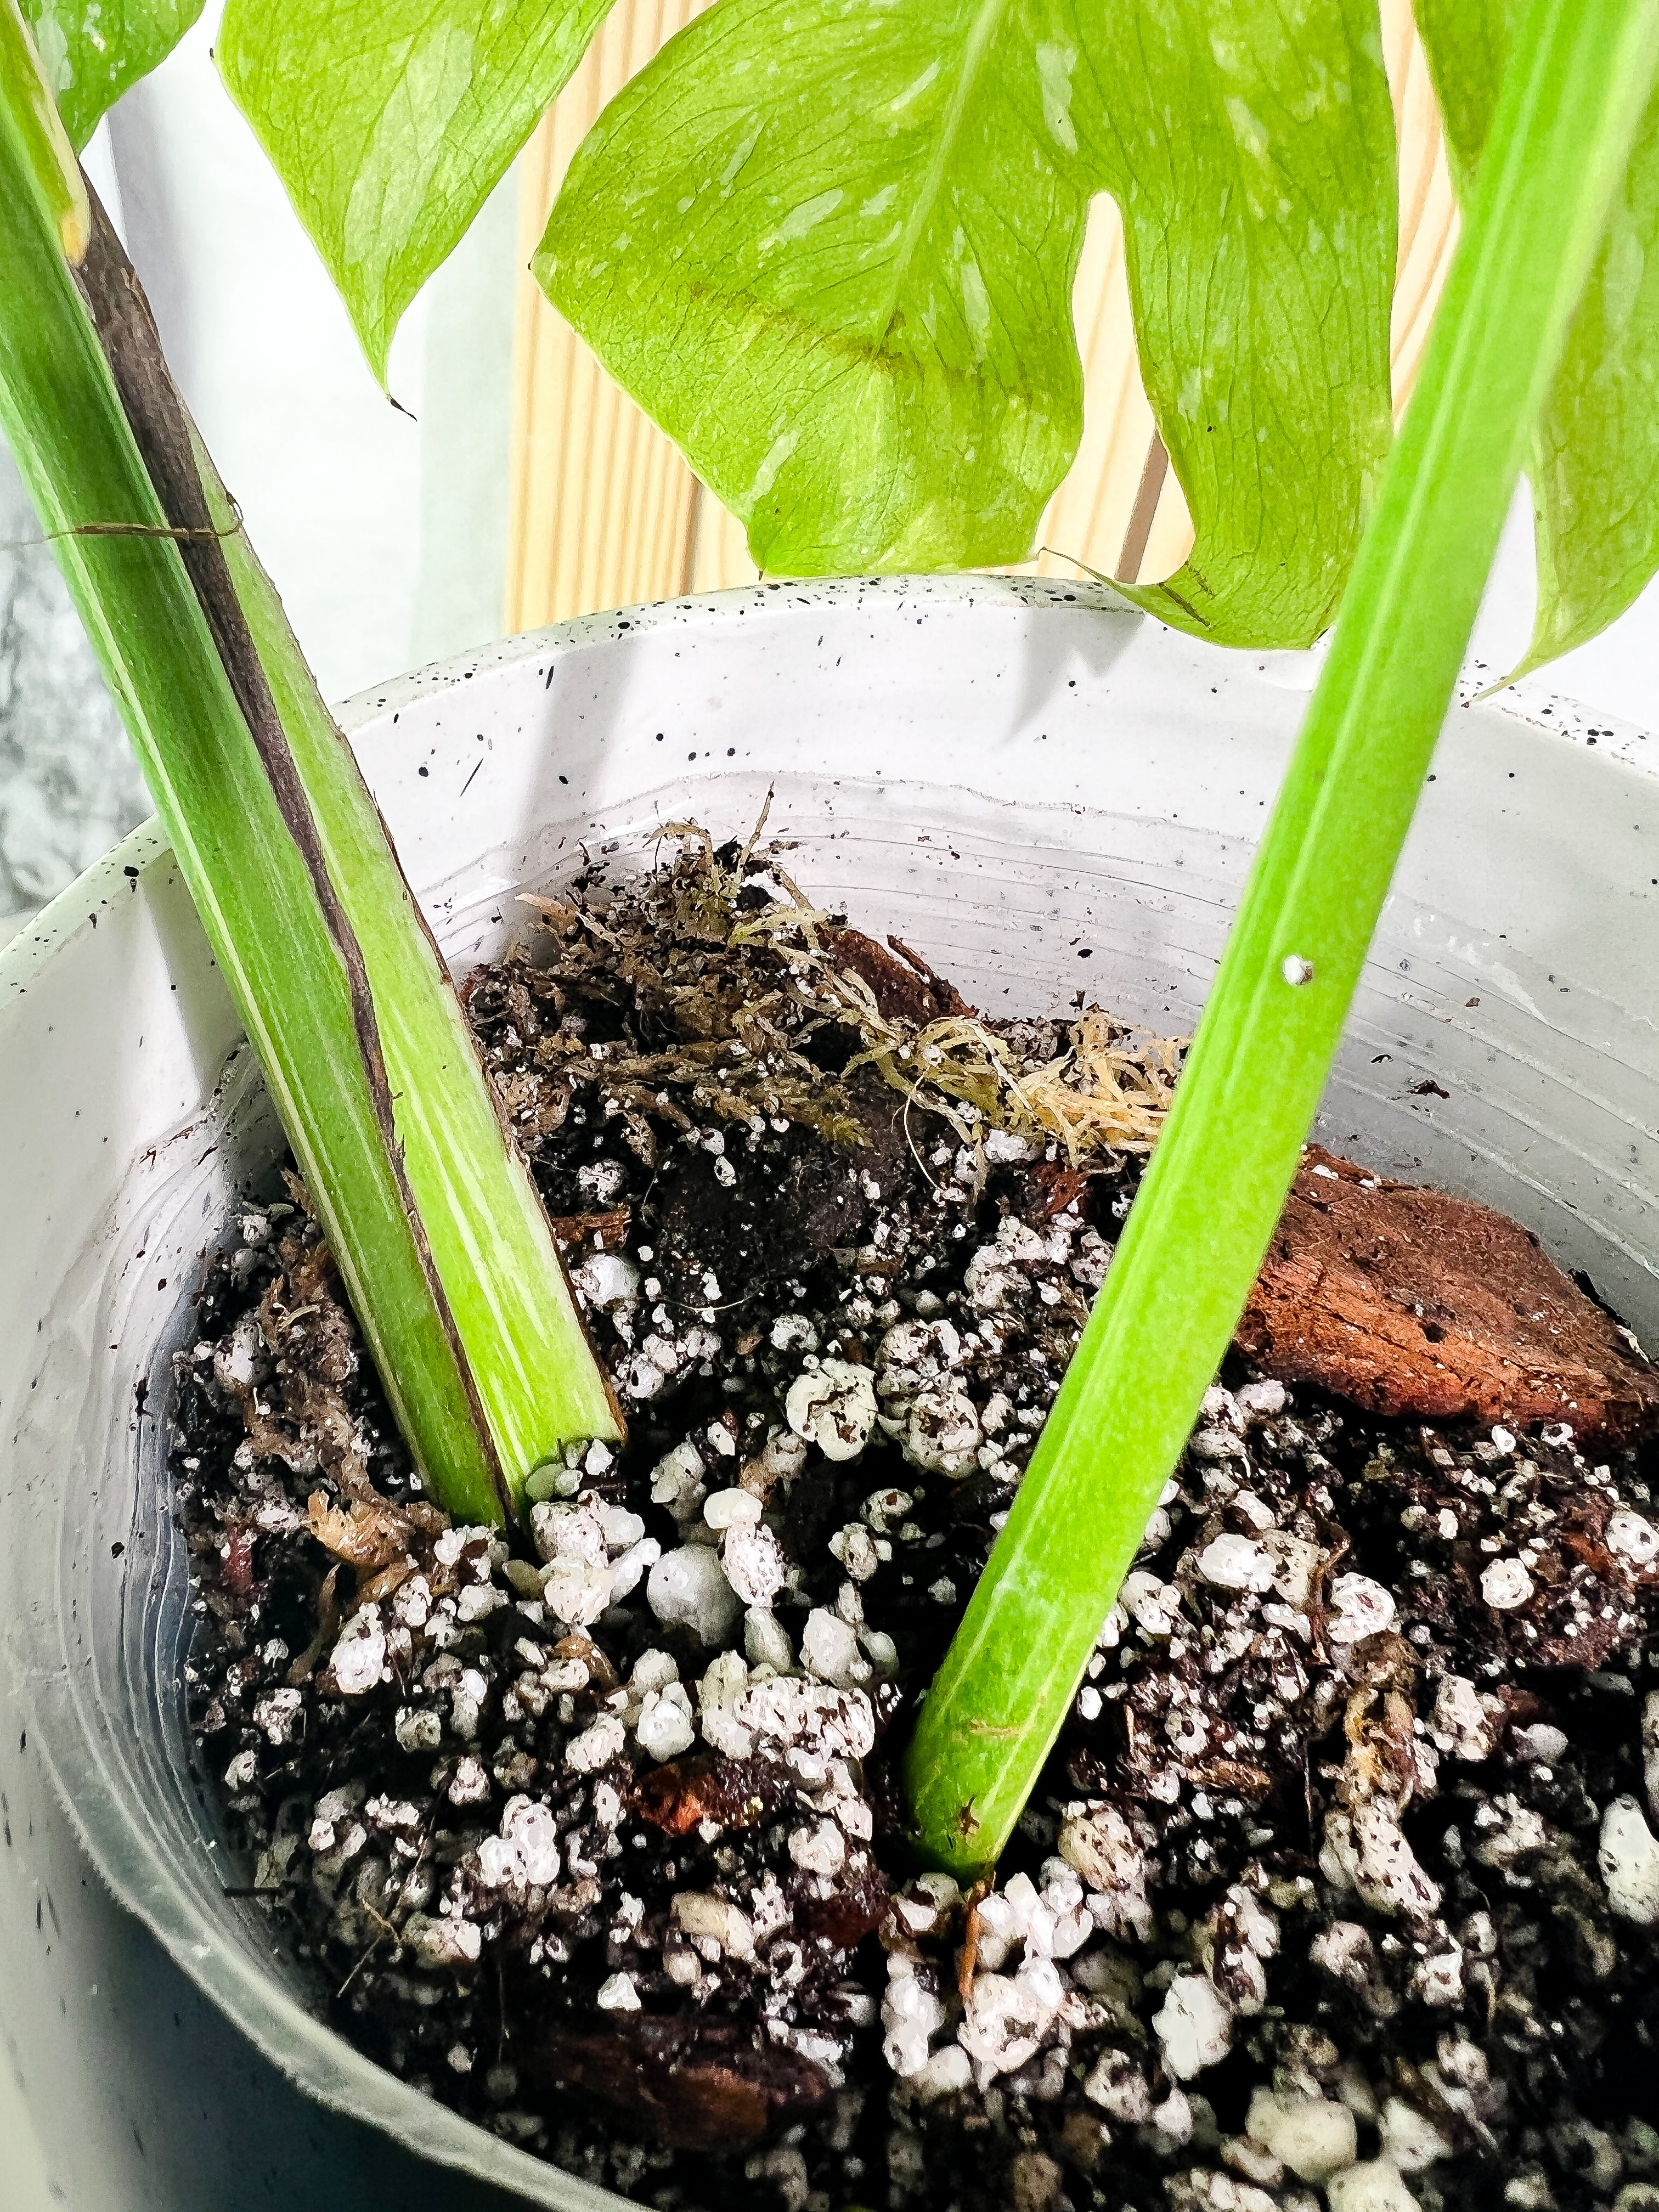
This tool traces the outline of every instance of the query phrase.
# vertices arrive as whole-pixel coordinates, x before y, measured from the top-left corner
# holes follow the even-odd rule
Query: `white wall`
[[[390,400],[379,391],[331,284],[252,134],[227,96],[212,64],[213,4],[164,67],[129,94],[110,121],[127,246],[151,299],[175,374],[225,478],[243,507],[252,543],[276,580],[326,696],[337,699],[440,652],[483,641],[499,632],[505,523],[514,234],[510,179],[461,250],[410,312],[392,348]]]
[[[1554,697],[1571,699],[1600,713],[1616,715],[1659,734],[1659,580],[1656,580],[1622,617],[1597,638],[1516,685],[1515,697],[1529,710]],[[1470,666],[1480,665],[1486,682],[1496,682],[1522,660],[1530,640],[1535,586],[1530,497],[1523,483],[1511,511],[1471,647]]]

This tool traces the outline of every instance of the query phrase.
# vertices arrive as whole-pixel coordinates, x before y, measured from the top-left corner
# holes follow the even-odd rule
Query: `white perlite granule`
[[[1612,1801],[1602,1817],[1598,1850],[1598,1864],[1613,1912],[1643,1927],[1659,1925],[1659,1846],[1635,1798],[1622,1796]]]
[[[753,1493],[740,1487],[731,1487],[711,1493],[706,1499],[703,1507],[703,1518],[710,1528],[721,1533],[743,1526],[749,1526],[760,1522],[763,1511],[762,1500]]]
[[[343,1696],[363,1695],[380,1683],[385,1668],[386,1644],[385,1633],[377,1608],[368,1606],[355,1614],[335,1646],[330,1662],[337,1686]]]
[[[883,1398],[907,1399],[950,1372],[961,1357],[961,1334],[949,1320],[917,1320],[898,1322],[884,1334],[876,1357],[877,1387]]]
[[[1179,1589],[1146,1570],[1135,1570],[1124,1578],[1120,1601],[1146,1636],[1161,1638],[1171,1635],[1179,1619],[1182,1601]]]
[[[789,1674],[794,1665],[794,1655],[788,1634],[769,1607],[757,1606],[746,1611],[744,1623],[744,1652],[752,1666],[770,1666],[777,1674]]]
[[[1382,2111],[1380,2124],[1382,2155],[1402,2174],[1422,2172],[1439,2160],[1452,2154],[1455,2148],[1451,2139],[1425,2114],[1398,2095],[1387,2098]]]
[[[1162,2047],[1166,2070],[1179,2081],[1188,2081],[1225,2057],[1231,2046],[1232,2017],[1230,2008],[1208,1980],[1200,1975],[1178,1975],[1171,1983],[1152,2024]]]
[[[967,2087],[972,2078],[972,2062],[959,2044],[949,2043],[934,2052],[911,2078],[913,2087],[923,2103],[931,2103],[944,2096],[956,2094]]]
[[[671,1449],[653,1469],[651,1496],[653,1503],[665,1506],[676,1520],[683,1522],[693,1516],[705,1495],[703,1460],[688,1439]]]
[[[609,1557],[601,1506],[597,1499],[580,1502],[542,1503],[533,1506],[531,1516],[532,1533],[540,1556],[547,1563],[562,1557],[585,1559],[602,1568]]]
[[[868,1369],[841,1359],[829,1358],[795,1379],[787,1394],[785,1409],[790,1429],[833,1462],[854,1459],[864,1449],[875,1424],[877,1410],[874,1381]]]
[[[1332,1583],[1331,1595],[1335,1613],[1325,1625],[1328,1640],[1337,1644],[1352,1644],[1393,1627],[1397,1611],[1393,1594],[1372,1578],[1358,1573],[1339,1575]]]
[[[884,2056],[894,2073],[905,2079],[918,2074],[928,2062],[930,2039],[945,2026],[945,2008],[937,1992],[915,1973],[913,1960],[896,1952],[888,1960],[889,1983],[881,2007]],[[965,2051],[960,2053],[965,2085],[969,2063]]]
[[[1533,1593],[1533,1580],[1526,1566],[1517,1559],[1501,1559],[1492,1561],[1482,1571],[1480,1580],[1483,1600],[1495,1610],[1510,1610],[1525,1604]]]
[[[477,1851],[477,1864],[479,1881],[486,1887],[517,1887],[524,1880],[522,1862],[514,1846],[499,1836],[484,1838]]]
[[[1431,1726],[1435,1742],[1444,1753],[1462,1761],[1479,1763],[1491,1757],[1497,1744],[1497,1715],[1490,1710],[1474,1682],[1462,1676],[1449,1674],[1443,1678],[1437,1690]]]
[[[1419,2201],[1405,2184],[1397,2169],[1389,2160],[1381,2159],[1354,2164],[1332,2177],[1326,2188],[1329,2212],[1421,2212]]]
[[[690,1626],[706,1646],[720,1644],[735,1624],[742,1607],[715,1553],[706,1545],[691,1545],[665,1553],[652,1568],[647,1583],[647,1600],[653,1613],[661,1620]]]
[[[644,1538],[630,1546],[611,1563],[609,1602],[613,1606],[620,1604],[634,1591],[647,1571],[661,1556],[661,1545],[655,1538]]]
[[[980,1973],[969,1988],[957,2040],[974,2063],[981,2087],[1000,2074],[1015,2071],[1034,2055],[1054,2020],[1066,1994],[1052,1960],[1040,1959],[1024,1962],[1015,1974]]]
[[[830,1540],[829,1550],[854,1581],[862,1583],[872,1577],[882,1560],[876,1539],[862,1522],[851,1522],[838,1531]]]
[[[1230,1590],[1264,1594],[1273,1587],[1275,1565],[1265,1547],[1257,1540],[1234,1534],[1224,1534],[1214,1539],[1197,1558],[1199,1575],[1213,1586]]]
[[[855,1630],[837,1614],[822,1607],[810,1612],[801,1638],[801,1659],[810,1673],[843,1687],[854,1687],[860,1657]]]
[[[1324,1846],[1318,1859],[1321,1870],[1335,1887],[1353,1889],[1372,1909],[1414,1919],[1430,1917],[1439,1908],[1440,1887],[1424,1871],[1400,1826],[1398,1810],[1390,1800],[1376,1796],[1349,1811],[1334,1808],[1325,1815]]]
[[[753,1733],[739,1720],[736,1708],[747,1686],[749,1670],[742,1654],[726,1650],[715,1658],[705,1673],[698,1687],[700,1723],[704,1738],[713,1747],[731,1758],[746,1758],[753,1749]]]
[[[476,1964],[481,1956],[482,1932],[477,1923],[446,1917],[433,1917],[419,1913],[411,1915],[403,1928],[401,1940],[410,1948],[417,1965],[433,1969]]]
[[[621,1756],[626,1744],[626,1731],[622,1719],[615,1714],[603,1713],[566,1745],[565,1765],[577,1772],[592,1773]]]
[[[253,1722],[273,1747],[297,1741],[304,1729],[303,1699],[300,1690],[284,1686],[269,1692],[258,1699],[253,1708]]]
[[[1091,1808],[1069,1807],[1059,1836],[1059,1854],[1082,1878],[1091,1889],[1092,1911],[1106,1933],[1120,1939],[1144,1940],[1151,1934],[1152,1914],[1147,1893],[1148,1869],[1146,1856],[1127,1816],[1115,1807],[1104,1805]]]
[[[907,1460],[922,1470],[958,1479],[976,1469],[982,1434],[978,1412],[964,1384],[953,1377],[919,1391],[909,1402],[900,1441]]]
[[[788,1564],[781,1542],[772,1528],[755,1523],[736,1522],[728,1524],[720,1557],[725,1575],[734,1593],[746,1608],[769,1606],[787,1579]]]
[[[606,1310],[637,1301],[641,1279],[638,1267],[623,1255],[600,1252],[588,1257],[572,1271],[572,1283],[590,1305]],[[579,1179],[589,1171],[586,1168],[578,1170]]]
[[[846,1846],[842,1832],[833,1820],[823,1820],[792,1829],[787,1842],[792,1861],[800,1870],[830,1878],[839,1873],[845,1862]]]
[[[647,1693],[635,1727],[636,1740],[641,1750],[659,1762],[674,1759],[691,1747],[696,1734],[690,1695],[680,1683],[675,1682]]]
[[[1511,1729],[1511,1741],[1517,1755],[1523,1759],[1553,1767],[1559,1764],[1569,1752],[1569,1741],[1565,1732],[1549,1723],[1538,1723]]]
[[[1659,1532],[1643,1516],[1632,1510],[1622,1508],[1614,1511],[1607,1521],[1605,1540],[1608,1550],[1624,1556],[1638,1567],[1646,1566],[1659,1554]]]
[[[429,1709],[416,1709],[405,1705],[398,1708],[394,1722],[394,1735],[400,1749],[412,1754],[430,1753],[437,1751],[441,1743],[442,1724],[440,1713]]]
[[[738,1959],[753,1958],[755,1948],[754,1927],[747,1917],[736,1905],[711,1893],[681,1892],[672,1899],[671,1911],[674,1922],[691,1941],[712,1945],[717,1952]]]
[[[1358,2151],[1356,2118],[1346,2105],[1323,2099],[1280,2096],[1262,2087],[1252,2094],[1245,2133],[1304,2181],[1321,2185],[1355,2161]]]
[[[596,1564],[573,1553],[556,1555],[544,1571],[543,1597],[550,1612],[562,1622],[571,1627],[586,1627],[597,1621],[611,1603],[611,1578],[606,1565]]]
[[[501,1823],[501,1837],[515,1849],[522,1866],[524,1879],[532,1886],[545,1887],[557,1881],[561,1864],[556,1822],[551,1809],[522,1794],[509,1799]]]
[[[867,1697],[860,1690],[843,1691],[820,1682],[793,1677],[775,1677],[751,1684],[738,1702],[741,1721],[759,1737],[785,1748],[796,1747],[824,1759],[863,1758],[873,1748],[876,1733],[873,1711]]]
[[[1107,2049],[1097,2061],[1083,2083],[1085,2097],[1116,2120],[1134,2126],[1151,2124],[1153,2111],[1151,2090],[1145,2073],[1129,2056],[1115,2049]]]

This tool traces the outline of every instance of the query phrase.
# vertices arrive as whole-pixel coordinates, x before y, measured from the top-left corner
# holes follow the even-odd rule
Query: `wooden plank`
[[[621,0],[525,151],[520,173],[520,271],[517,307],[506,603],[507,627],[515,632],[605,607],[672,596],[688,588],[697,485],[673,446],[621,392],[546,299],[528,273],[528,264],[575,149],[605,106],[672,34],[699,11],[695,0]]]

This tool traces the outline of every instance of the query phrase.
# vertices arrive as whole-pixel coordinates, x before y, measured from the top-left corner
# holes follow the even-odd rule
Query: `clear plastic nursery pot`
[[[0,959],[0,2016],[64,2201],[89,2212],[213,2212],[245,2199],[314,2211],[372,2200],[434,2207],[619,2204],[458,2118],[366,2062],[323,2024],[222,1838],[191,1770],[178,1674],[189,1620],[183,1547],[169,1516],[160,1420],[193,1280],[238,1192],[268,1172],[282,1141],[168,853],[154,830],[140,830]],[[647,864],[665,824],[695,816],[720,836],[748,830],[773,789],[771,826],[799,842],[793,870],[811,892],[924,951],[987,1011],[1068,1008],[1080,993],[1168,1034],[1194,1020],[1304,701],[1304,665],[1204,649],[1092,592],[979,580],[766,588],[588,620],[413,678],[356,702],[349,727],[411,878],[457,970],[499,951],[520,925],[514,898],[603,858],[619,869]],[[1453,714],[1370,963],[1318,1134],[1380,1167],[1479,1197],[1518,1217],[1651,1340],[1659,1339],[1659,799],[1640,733],[1598,723],[1595,749],[1572,741],[1573,709],[1540,729],[1490,706]]]

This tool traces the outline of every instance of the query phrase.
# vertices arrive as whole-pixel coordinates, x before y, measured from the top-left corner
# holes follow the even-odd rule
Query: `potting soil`
[[[259,1901],[337,2028],[380,2063],[509,2141],[650,2206],[779,2212],[1105,2212],[1659,2209],[1659,1510],[1652,1501],[1659,1382],[1611,1316],[1498,1218],[1310,1152],[1243,1328],[1101,1637],[1042,1785],[988,1890],[918,1869],[906,1850],[895,1755],[993,1543],[1103,1274],[1174,1079],[1175,1051],[1078,1007],[1059,1020],[982,1022],[906,946],[877,945],[805,903],[777,852],[690,838],[657,871],[543,901],[532,942],[471,980],[467,1006],[490,1073],[542,1190],[630,1433],[540,1469],[519,1532],[451,1526],[411,1474],[301,1189],[248,1208],[201,1293],[198,1343],[179,1360],[172,1468],[195,1559],[200,1630],[185,1685],[193,1735]]]

